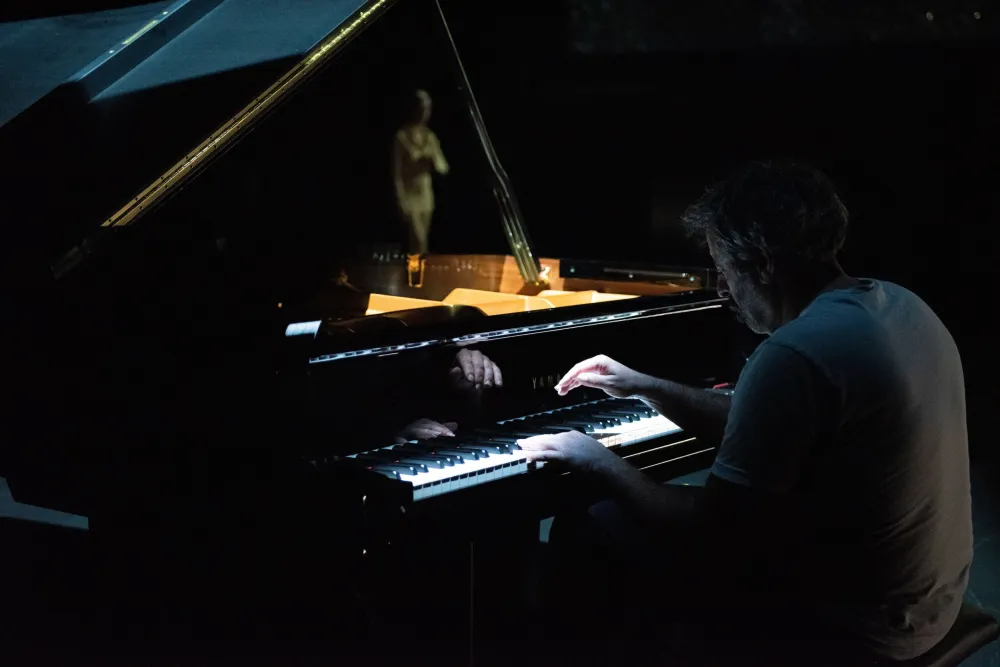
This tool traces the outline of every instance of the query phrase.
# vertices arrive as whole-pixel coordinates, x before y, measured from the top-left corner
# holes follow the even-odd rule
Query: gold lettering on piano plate
[[[561,378],[563,374],[559,373],[536,376],[531,377],[533,389],[537,390],[540,389],[553,388]]]

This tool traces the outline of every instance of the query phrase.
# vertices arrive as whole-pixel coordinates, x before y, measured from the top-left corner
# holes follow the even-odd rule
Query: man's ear
[[[759,283],[765,285],[773,283],[773,278],[775,271],[774,259],[772,254],[765,249],[761,249],[762,254],[757,267]]]

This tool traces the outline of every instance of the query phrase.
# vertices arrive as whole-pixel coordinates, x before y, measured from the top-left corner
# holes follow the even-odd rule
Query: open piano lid
[[[625,304],[638,297],[668,297],[712,287],[710,271],[652,267],[607,266],[600,262],[536,258],[514,192],[491,143],[448,24],[447,7],[434,0],[372,0],[360,6],[297,63],[102,223],[97,233],[51,264],[57,279],[66,276],[109,237],[147,228],[190,230],[167,235],[188,235],[211,243],[258,288],[256,292],[291,334],[313,331],[302,322],[334,322],[397,313],[393,321],[455,321],[460,311],[486,317],[583,306],[582,315],[616,309],[638,314],[651,306]],[[404,127],[417,89],[427,89],[433,102],[431,127],[451,168],[446,175],[422,175],[433,182],[433,195],[426,188],[416,195],[420,206],[433,212],[431,248],[442,252],[421,256],[406,253],[406,223],[401,224],[392,181],[392,147],[395,134]],[[504,324],[473,326],[478,331],[504,330]]]

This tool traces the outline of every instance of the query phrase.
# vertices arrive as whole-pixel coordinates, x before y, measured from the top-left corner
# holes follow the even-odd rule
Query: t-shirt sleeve
[[[821,431],[821,408],[826,382],[816,367],[798,351],[779,343],[766,340],[750,358],[737,384],[723,440],[711,472],[717,477],[729,482],[769,492],[781,493],[790,491],[800,478],[806,458],[815,450]]]

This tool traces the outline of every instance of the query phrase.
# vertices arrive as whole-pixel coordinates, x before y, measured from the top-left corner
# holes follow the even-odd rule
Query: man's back
[[[806,571],[799,591],[833,620],[860,634],[878,652],[900,660],[924,653],[948,631],[960,607],[973,552],[964,387],[960,358],[952,337],[927,305],[911,292],[891,283],[865,280],[853,287],[820,294],[796,319],[779,328],[750,359],[736,394],[726,439],[712,473],[730,481],[787,493],[802,532],[792,537]],[[763,425],[762,404],[770,400],[781,406],[781,423],[797,443],[776,447],[768,442],[774,428]],[[771,478],[753,473],[757,462],[770,458]]]

